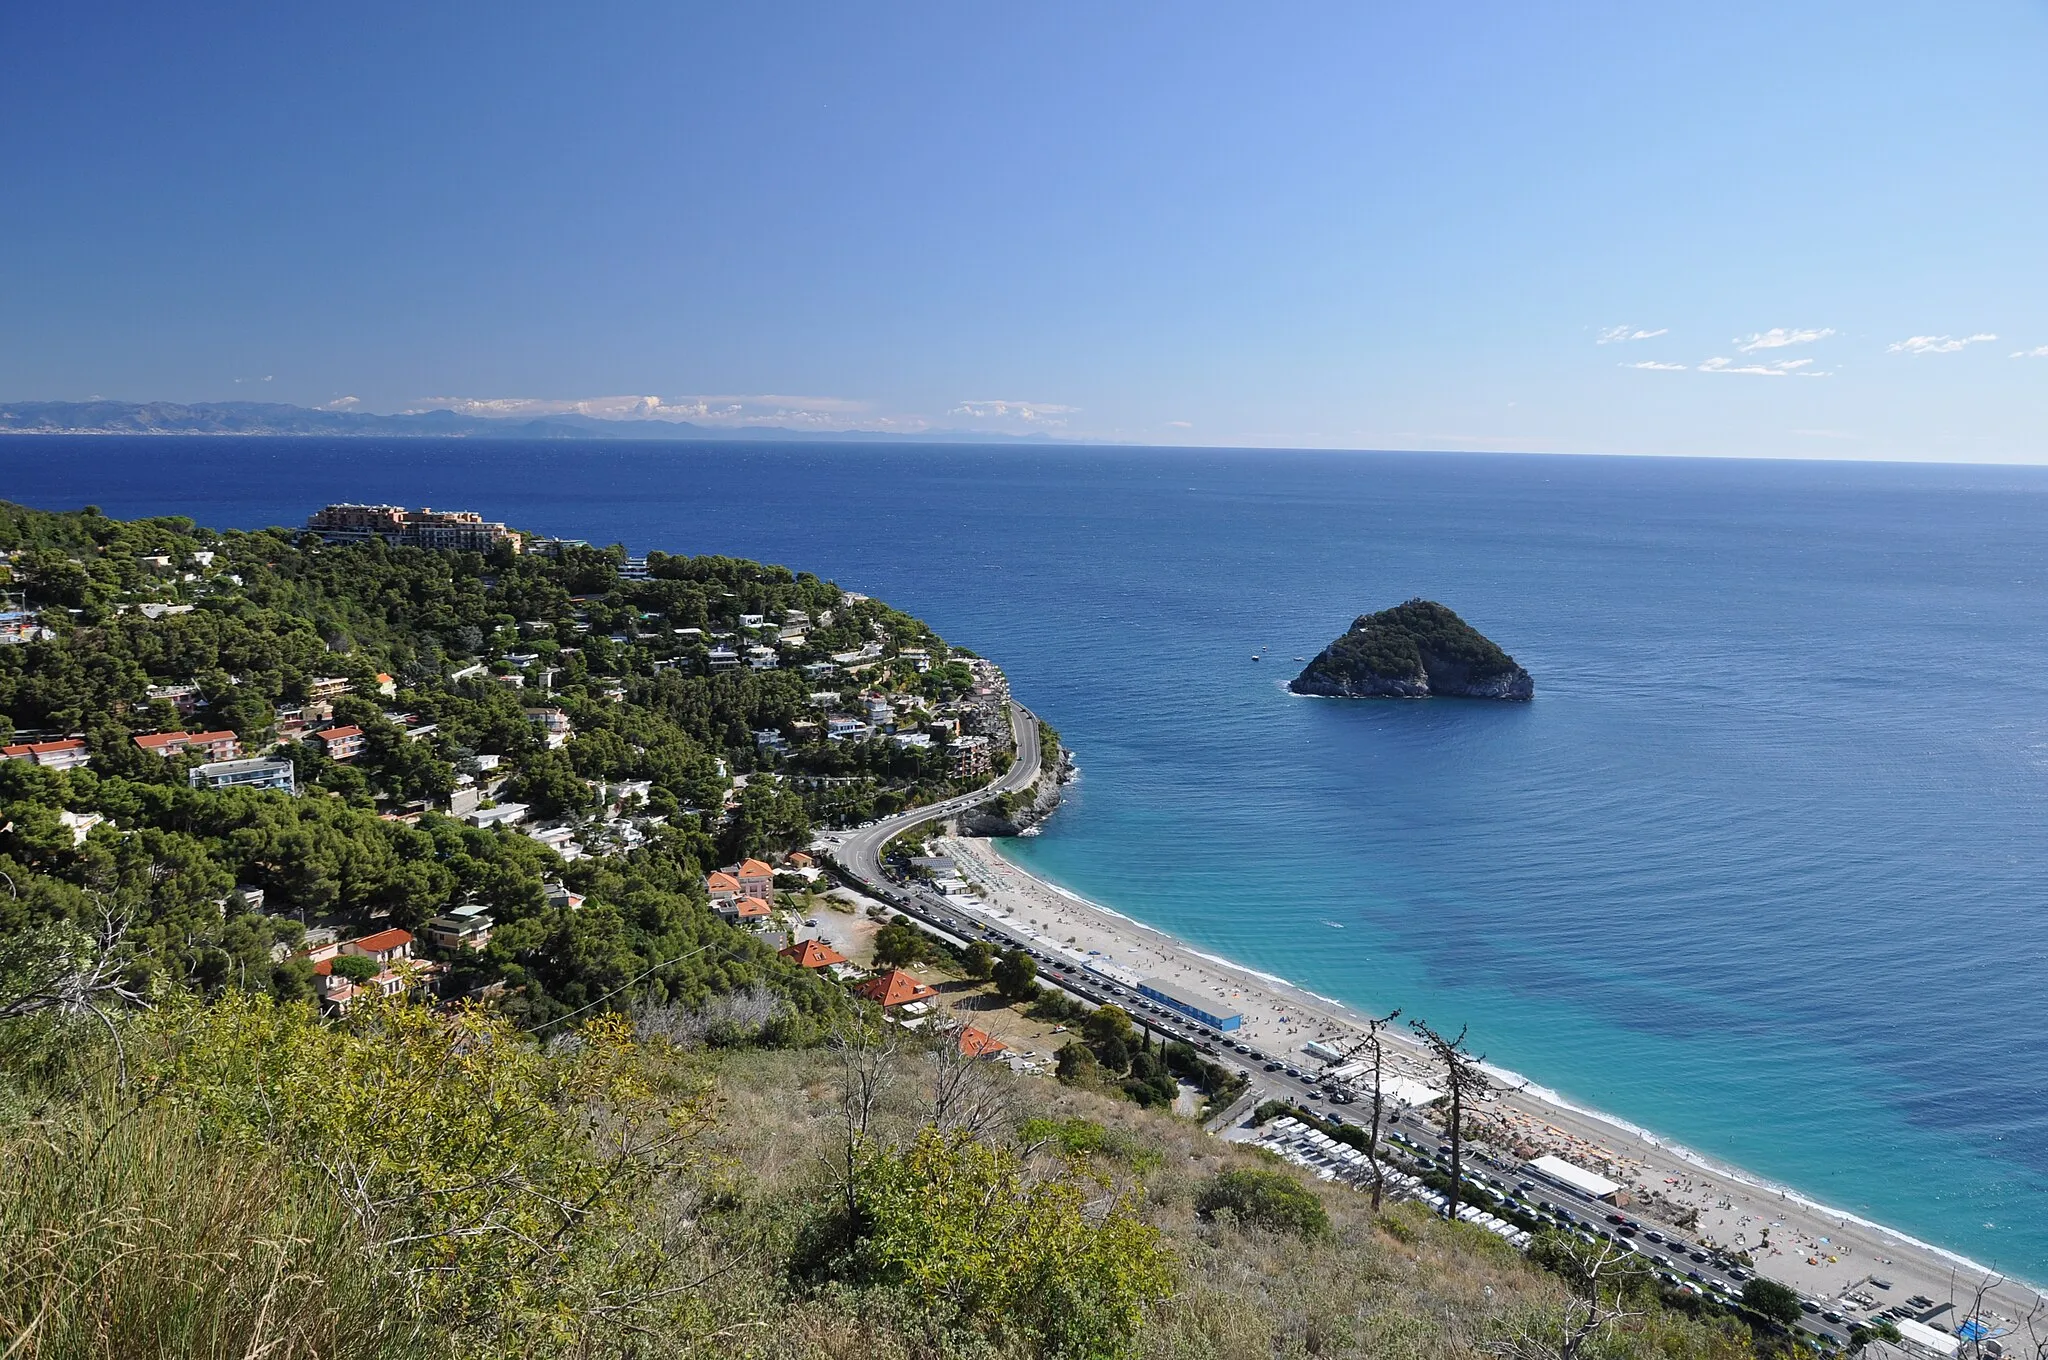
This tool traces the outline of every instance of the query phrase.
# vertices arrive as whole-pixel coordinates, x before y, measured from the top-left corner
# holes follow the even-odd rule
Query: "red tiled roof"
[[[787,860],[792,866],[801,867],[809,867],[814,863],[813,858],[806,853],[801,851],[792,853]]]
[[[133,737],[134,744],[145,750],[159,750],[168,746],[186,743],[192,739],[188,733],[176,732],[148,734]]]
[[[988,1057],[1006,1050],[1007,1046],[989,1034],[972,1026],[962,1027],[958,1037],[961,1052],[967,1057]]]
[[[830,945],[815,939],[798,942],[780,951],[781,956],[791,959],[803,968],[821,968],[846,962],[846,958]]]
[[[771,912],[769,905],[757,898],[749,897],[740,900],[736,905],[737,916],[743,919],[751,919],[769,916]]]
[[[741,890],[741,886],[735,878],[728,874],[721,871],[710,874],[707,880],[707,890],[715,893],[720,891],[737,893]]]
[[[351,942],[356,949],[368,952],[380,952],[394,949],[412,942],[414,938],[411,933],[402,929],[394,928],[384,930]]]
[[[866,980],[854,989],[857,995],[876,1001],[885,1008],[927,999],[936,995],[935,989],[900,969],[892,969],[887,972]]]
[[[751,877],[772,877],[773,873],[772,867],[757,859],[748,859],[738,869],[737,876],[743,879]]]
[[[188,741],[193,744],[208,745],[225,741],[230,742],[237,742],[239,738],[235,732],[225,730],[193,734],[189,734]]]
[[[0,755],[11,757],[22,757],[85,749],[87,744],[81,739],[67,739],[57,741],[11,745],[0,749]]]
[[[321,741],[328,741],[363,736],[362,728],[353,726],[330,728],[315,734]]]

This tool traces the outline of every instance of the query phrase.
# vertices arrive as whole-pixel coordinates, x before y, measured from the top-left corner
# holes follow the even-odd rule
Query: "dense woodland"
[[[228,985],[291,1000],[309,995],[306,966],[276,956],[309,924],[410,929],[460,903],[483,902],[501,926],[487,951],[456,959],[464,983],[507,982],[517,1006],[539,1017],[580,1006],[642,974],[653,996],[691,1001],[755,981],[790,992],[799,1028],[836,1009],[835,993],[768,961],[773,951],[725,929],[705,906],[702,880],[709,867],[804,844],[814,815],[865,816],[951,791],[940,754],[866,743],[811,742],[764,760],[752,734],[819,718],[801,664],[871,645],[884,661],[848,687],[892,683],[937,703],[967,688],[967,671],[919,621],[808,575],[728,558],[651,557],[648,581],[621,580],[622,552],[570,546],[558,555],[434,553],[373,543],[333,547],[288,531],[210,533],[180,519],[117,521],[95,513],[53,514],[2,506],[0,532],[8,593],[56,637],[0,650],[0,735],[16,741],[83,734],[92,765],[68,772],[0,761],[0,929],[89,924],[110,913],[125,922],[138,965],[214,992]],[[233,730],[253,754],[323,676],[349,680],[331,715],[367,734],[362,757],[336,764],[308,740],[280,747],[296,765],[303,797],[188,788],[196,754],[167,759],[136,747],[132,736],[169,730]],[[479,757],[493,757],[489,787],[603,844],[608,787],[647,780],[626,818],[639,845],[567,864],[524,834],[471,827],[436,812],[465,773],[482,776]],[[707,671],[704,639],[750,614],[781,619],[794,610],[812,621],[781,669]],[[525,710],[538,703],[563,711],[575,735],[554,751]],[[510,656],[557,672],[549,693],[504,684]],[[887,659],[906,647],[926,650],[940,664],[890,680]],[[549,909],[542,888],[559,881],[587,900],[582,910]],[[150,689],[196,685],[198,706],[182,714]],[[59,813],[104,817],[78,845]],[[235,888],[261,888],[263,911],[241,909]],[[429,740],[410,740],[398,718],[434,728]],[[143,604],[192,607],[151,619]]]

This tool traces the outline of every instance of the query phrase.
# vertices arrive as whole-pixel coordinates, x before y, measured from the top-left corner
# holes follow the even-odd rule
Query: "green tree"
[[[1885,1318],[1876,1318],[1864,1323],[1852,1325],[1848,1334],[1848,1355],[1854,1356],[1858,1354],[1874,1340],[1897,1344],[1903,1340],[1902,1335],[1895,1323]]]
[[[1794,1290],[1780,1283],[1760,1277],[1755,1277],[1744,1284],[1741,1297],[1744,1307],[1762,1317],[1786,1326],[1797,1323],[1802,1315],[1799,1296]]]
[[[924,933],[901,918],[896,918],[884,926],[877,934],[875,945],[875,962],[879,967],[892,968],[913,965],[925,959],[932,951],[932,941]]]
[[[990,979],[997,960],[996,952],[984,941],[976,939],[968,944],[963,962],[966,973],[971,979],[984,980]]]
[[[1016,1003],[1032,999],[1038,991],[1036,960],[1020,948],[1012,948],[1004,953],[991,971],[998,992],[1005,998]]]
[[[372,980],[383,971],[382,965],[365,956],[345,953],[335,956],[330,962],[330,969],[333,975],[340,977],[353,984],[362,985]]]

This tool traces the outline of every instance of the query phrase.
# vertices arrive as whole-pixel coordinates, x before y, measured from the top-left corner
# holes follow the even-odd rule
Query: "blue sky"
[[[567,409],[821,428],[1022,430],[1165,443],[2048,461],[2048,0],[1956,4],[1241,4],[525,5],[12,5],[0,21],[0,398],[263,399],[367,408]]]

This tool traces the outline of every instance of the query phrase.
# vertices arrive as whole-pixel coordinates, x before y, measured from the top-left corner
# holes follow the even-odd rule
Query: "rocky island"
[[[1356,619],[1348,630],[1309,662],[1288,687],[1296,694],[1352,698],[1406,698],[1455,697],[1526,701],[1533,697],[1533,678],[1502,649],[1442,604],[1418,598]]]

